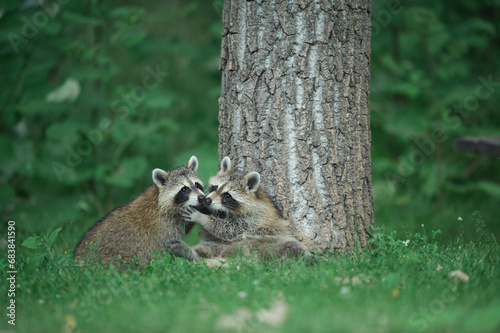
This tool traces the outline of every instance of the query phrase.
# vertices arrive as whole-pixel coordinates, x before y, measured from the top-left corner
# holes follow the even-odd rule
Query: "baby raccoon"
[[[204,211],[200,206],[194,207],[185,206],[180,212],[187,221],[196,222],[203,228],[201,238],[205,241],[191,249],[181,242],[173,246],[173,252],[177,255],[186,257],[195,260],[201,257],[211,258],[237,254],[249,255],[253,251],[258,251],[261,256],[266,257],[285,256],[289,255],[298,256],[302,255],[311,256],[306,246],[295,238],[290,223],[282,217],[280,212],[260,185],[260,174],[256,172],[251,172],[245,175],[232,171],[230,157],[225,157],[221,162],[217,175],[209,180],[208,196],[203,200]]]
[[[153,184],[134,200],[127,204],[111,211],[88,230],[75,248],[74,257],[79,262],[85,262],[100,263],[105,266],[115,259],[120,258],[127,262],[133,259],[137,260],[141,265],[145,265],[154,253],[168,251],[167,242],[176,239],[180,239],[193,227],[193,223],[185,224],[180,212],[181,207],[196,205],[204,199],[202,182],[196,173],[198,166],[198,159],[193,155],[187,165],[168,171],[154,169],[152,173]]]

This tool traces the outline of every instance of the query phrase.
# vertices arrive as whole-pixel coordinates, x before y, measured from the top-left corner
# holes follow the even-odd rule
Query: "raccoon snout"
[[[198,201],[201,203],[203,203],[205,200],[205,196],[202,194],[201,193],[198,197]]]
[[[204,204],[206,207],[207,207],[211,205],[212,201],[212,199],[207,197],[206,199],[205,197]]]

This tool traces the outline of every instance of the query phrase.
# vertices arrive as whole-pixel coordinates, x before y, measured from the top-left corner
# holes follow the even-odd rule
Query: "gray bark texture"
[[[370,81],[370,28],[371,0],[333,1],[283,1],[275,0],[265,1],[225,0],[223,14],[223,35],[221,51],[222,90],[219,102],[219,157],[230,156],[235,169],[261,172],[262,183],[286,218],[292,221],[304,241],[321,249],[343,249],[359,243],[364,248],[369,237],[367,231],[374,222],[371,183],[371,144],[369,95]]]

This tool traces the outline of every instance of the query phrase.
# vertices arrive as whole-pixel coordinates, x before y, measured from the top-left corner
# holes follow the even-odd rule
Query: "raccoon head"
[[[169,171],[165,171],[161,169],[154,169],[152,173],[153,180],[158,190],[158,205],[165,210],[169,210],[173,209],[177,210],[184,206],[192,205],[191,206],[197,205],[202,202],[205,198],[203,190],[203,184],[196,172],[199,164],[196,157],[192,156],[186,166],[180,167]]]
[[[212,214],[216,215],[221,218],[225,218],[229,215],[230,216],[244,215],[261,209],[260,204],[261,206],[263,194],[260,189],[260,174],[256,172],[251,172],[244,176],[232,173],[224,176],[220,184],[215,188],[211,188],[211,191],[205,199],[204,204]],[[211,186],[215,186],[213,183]]]

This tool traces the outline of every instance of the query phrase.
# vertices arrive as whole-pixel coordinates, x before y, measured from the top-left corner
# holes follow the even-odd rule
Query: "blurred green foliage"
[[[36,223],[34,216],[53,224],[84,222],[83,231],[95,217],[137,195],[141,189],[151,184],[150,171],[156,167],[167,169],[186,163],[191,155],[197,155],[202,164],[201,173],[205,179],[217,167],[217,99],[220,94],[220,74],[218,70],[221,29],[220,14],[214,4],[201,1],[173,1],[144,4],[136,1],[52,1],[40,6],[13,1],[1,6],[0,33],[0,71],[2,75],[0,94],[0,146],[2,157],[0,194],[3,214],[20,221],[28,228],[38,230],[44,226]]]
[[[8,0],[0,5],[0,153],[0,201],[3,215],[18,222],[27,234],[66,224],[61,234],[70,249],[84,231],[108,210],[130,200],[151,183],[149,172],[156,167],[167,169],[186,163],[192,154],[200,159],[200,175],[205,180],[216,170],[217,158],[218,98],[220,94],[220,73],[218,69],[220,50],[222,1],[176,1],[156,2],[84,0],[79,2],[60,0],[45,3],[42,7]],[[480,210],[486,225],[499,215],[500,184],[499,160],[454,152],[453,139],[466,135],[488,135],[498,133],[500,114],[496,109],[500,98],[500,68],[495,64],[500,55],[500,4],[496,1],[469,2],[464,0],[434,2],[373,1],[372,76],[372,156],[374,197],[377,223],[395,227],[416,228],[425,222],[452,234],[456,219],[463,214],[464,224],[470,217],[470,231],[475,229],[472,211]]]
[[[500,160],[495,157],[486,157],[454,151],[454,139],[470,135],[500,135],[500,113],[497,108],[500,103],[500,68],[497,64],[500,54],[500,1],[469,2],[465,1],[423,1],[374,1],[372,15],[372,53],[371,62],[372,84],[371,89],[373,182],[376,217],[400,227],[406,225],[415,230],[423,223],[439,228],[443,224],[449,224],[449,233],[460,229],[457,220],[463,214],[466,234],[474,230],[474,219],[470,218],[475,209],[481,210],[498,233],[500,211],[497,203],[500,199]]]

